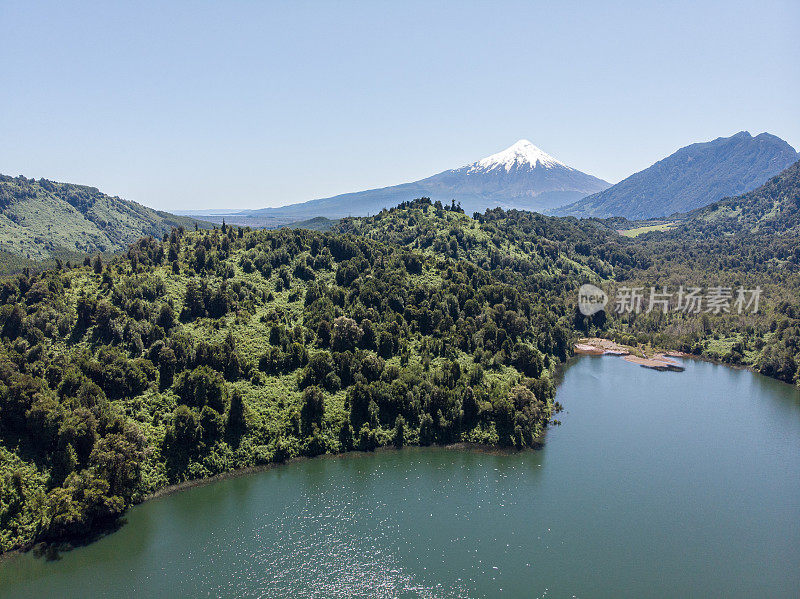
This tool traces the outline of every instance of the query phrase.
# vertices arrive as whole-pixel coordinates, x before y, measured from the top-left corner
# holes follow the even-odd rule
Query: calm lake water
[[[689,360],[683,373],[658,373],[609,357],[583,357],[571,364],[559,389],[563,426],[550,429],[544,450],[506,455],[439,449],[412,449],[345,458],[312,460],[183,492],[136,507],[121,530],[52,563],[25,554],[0,563],[0,596],[7,597],[431,597],[800,597],[800,396],[795,388],[751,373]]]

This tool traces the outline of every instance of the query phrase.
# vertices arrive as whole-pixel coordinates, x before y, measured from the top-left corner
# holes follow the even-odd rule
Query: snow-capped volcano
[[[551,156],[527,140],[522,139],[506,149],[460,168],[448,170],[418,181],[389,187],[352,193],[276,208],[248,211],[227,218],[228,222],[244,224],[247,218],[261,221],[286,222],[322,216],[333,218],[374,214],[385,208],[391,208],[404,201],[420,197],[426,197],[448,203],[452,200],[459,202],[468,213],[483,212],[488,208],[503,207],[537,211],[541,212],[568,204],[609,187],[607,182],[570,167]]]
[[[564,167],[570,170],[574,170],[551,156],[526,139],[521,139],[507,149],[482,159],[470,166],[471,170],[492,170],[498,168],[503,168],[508,171],[515,167],[522,167],[526,166],[532,168],[539,166],[546,168]]]
[[[581,198],[610,186],[607,182],[577,170],[556,159],[526,139],[522,139],[506,149],[458,169],[443,172],[418,182],[430,190],[430,197],[451,197],[461,201],[465,209],[482,211],[487,207],[513,208],[537,211],[545,211],[571,202],[570,198]]]

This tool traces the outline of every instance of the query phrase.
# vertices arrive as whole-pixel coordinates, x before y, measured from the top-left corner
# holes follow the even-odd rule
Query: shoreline
[[[297,456],[281,462],[274,462],[241,468],[219,473],[206,478],[194,479],[161,487],[131,505],[119,518],[115,525],[107,530],[82,540],[66,541],[59,544],[40,541],[0,553],[0,562],[34,551],[41,550],[44,560],[49,551],[60,552],[73,550],[92,543],[115,532],[126,523],[125,516],[129,510],[145,503],[195,488],[223,481],[261,473],[277,468],[317,459],[359,459],[379,452],[434,449],[503,455],[542,450],[549,429],[545,428],[532,447],[521,449],[476,443],[460,442],[443,445],[406,445],[398,448],[393,445],[380,446],[370,451],[354,450],[337,453],[329,453],[312,456]],[[554,383],[559,386],[571,362],[586,356],[600,356],[607,355],[628,358],[644,359],[630,353],[627,348],[610,340],[595,338],[617,347],[605,352],[594,346],[584,351],[577,347],[583,343],[574,343],[575,353],[565,362],[558,365],[553,374]],[[662,350],[654,353],[669,358],[692,359],[730,368],[745,370],[757,375],[764,376],[749,365],[727,363],[707,357],[674,350]],[[796,386],[772,377],[767,378],[794,387]],[[626,348],[625,354],[615,348]],[[639,362],[631,360],[625,360],[634,364]],[[654,368],[664,371],[669,369]]]
[[[677,358],[695,360],[738,370],[745,370],[755,375],[762,376],[774,381],[797,388],[797,385],[759,372],[753,365],[747,364],[728,362],[706,356],[675,350],[668,350],[658,350],[654,353],[661,354],[669,358]],[[621,355],[625,358],[626,354],[620,354],[612,352],[597,351],[595,347],[592,351],[588,351],[576,349],[578,345],[589,345],[580,342],[587,340],[584,338],[577,343],[573,343],[574,353],[573,357],[612,355],[610,356]],[[607,339],[600,340],[625,348],[627,347]],[[636,363],[629,359],[629,362]]]
[[[337,453],[329,453],[312,456],[297,456],[281,462],[271,462],[222,472],[206,478],[194,479],[161,487],[134,503],[122,514],[114,527],[83,540],[67,541],[57,544],[40,541],[0,553],[0,562],[40,549],[43,557],[50,548],[55,548],[55,552],[69,551],[94,542],[105,536],[112,534],[125,524],[125,516],[129,510],[145,503],[195,488],[227,480],[261,473],[277,468],[317,459],[358,459],[379,452],[426,449],[432,448],[453,451],[468,451],[490,454],[510,454],[542,450],[547,433],[546,427],[532,447],[521,449],[476,443],[460,442],[443,445],[406,445],[398,448],[393,445],[380,446],[370,451],[354,450]],[[597,338],[585,339],[573,344],[574,354],[565,362],[558,365],[553,374],[553,380],[557,388],[562,381],[571,361],[586,356],[602,356],[606,355],[620,357],[631,363],[662,371],[684,371],[683,367],[676,364],[677,369],[648,366],[639,362],[648,360],[631,353],[631,348],[606,339]],[[668,358],[692,359],[730,368],[745,370],[764,377],[750,365],[728,363],[707,357],[674,350],[659,350],[653,355]],[[582,341],[596,341],[609,345],[607,350]],[[771,377],[766,378],[795,387],[790,383]]]
[[[109,529],[83,539],[58,543],[51,543],[40,541],[0,553],[0,562],[13,559],[28,553],[42,551],[34,557],[49,560],[48,554],[56,555],[88,545],[117,531],[127,523],[125,517],[130,510],[142,504],[196,488],[224,481],[266,472],[270,470],[311,460],[326,459],[359,459],[380,452],[426,449],[439,449],[449,451],[472,452],[499,455],[505,455],[542,450],[547,429],[535,439],[533,446],[521,449],[476,443],[461,442],[444,445],[406,445],[400,448],[393,445],[380,446],[370,451],[354,450],[337,453],[329,453],[312,456],[297,456],[281,462],[274,462],[226,471],[204,478],[194,479],[162,487],[143,497],[141,501],[132,504]]]
[[[226,480],[257,474],[278,468],[312,460],[357,459],[383,452],[423,449],[439,449],[451,451],[469,451],[490,454],[509,454],[540,450],[543,446],[545,433],[535,440],[535,446],[521,449],[465,442],[461,442],[444,445],[406,445],[402,447],[396,447],[392,445],[380,446],[371,451],[355,450],[336,453],[329,453],[312,456],[298,456],[279,462],[273,462],[236,469],[216,474],[206,478],[194,479],[173,484],[162,487],[145,496],[141,501],[134,504],[132,508],[146,502],[179,493],[186,490],[207,485]]]

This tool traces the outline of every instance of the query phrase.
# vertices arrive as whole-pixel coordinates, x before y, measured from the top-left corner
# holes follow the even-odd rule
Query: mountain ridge
[[[73,255],[119,251],[141,238],[150,235],[158,238],[175,227],[194,227],[195,222],[204,227],[208,225],[191,218],[155,210],[134,202],[105,194],[91,186],[57,182],[44,179],[28,179],[22,176],[14,177],[0,174],[0,250],[26,259],[40,260]]]
[[[624,217],[634,220],[663,217],[691,211],[727,197],[740,195],[761,185],[796,161],[800,156],[791,145],[777,136],[764,132],[754,137],[746,130],[729,137],[719,137],[711,141],[694,143],[680,149],[643,170],[633,174],[607,189],[579,200],[572,204],[551,211],[553,215],[585,217]]]

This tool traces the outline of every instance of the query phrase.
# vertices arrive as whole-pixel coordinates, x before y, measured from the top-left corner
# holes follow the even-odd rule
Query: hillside
[[[415,198],[426,197],[448,203],[454,200],[470,213],[497,207],[542,211],[566,204],[609,186],[607,182],[568,166],[544,152],[527,140],[520,140],[507,149],[460,168],[448,170],[418,181],[377,189],[344,194],[281,207],[246,211],[224,215],[226,222],[254,226],[273,226],[320,216],[335,218],[370,215]],[[223,215],[215,214],[218,223]]]
[[[744,131],[728,138],[721,138],[708,142],[689,145],[649,167],[600,192],[553,211],[555,215],[586,217],[625,217],[632,220],[640,220],[687,212],[712,203],[725,197],[738,195],[754,189],[796,161],[800,155],[787,143],[776,136],[765,133],[753,137]]]
[[[687,223],[712,231],[722,233],[750,232],[759,233],[800,234],[800,160],[756,189],[738,197],[728,198],[692,212],[687,217]]]
[[[417,200],[367,219],[343,219],[335,230],[388,241],[435,256],[449,255],[479,265],[502,281],[526,293],[546,297],[551,310],[572,314],[573,335],[603,336],[631,346],[669,348],[728,363],[742,365],[790,383],[800,380],[800,301],[800,234],[777,235],[764,231],[713,232],[705,223],[695,220],[674,224],[667,230],[644,230],[634,238],[618,234],[615,230],[623,221],[548,217],[527,212],[492,210],[472,218],[459,212],[435,207],[427,200]],[[758,313],[740,315],[733,306],[717,314],[706,312],[688,314],[679,308],[679,288],[697,287],[706,291],[715,285],[729,288],[734,299],[738,288],[763,290]],[[610,303],[591,319],[576,312],[576,285],[589,282],[606,289]],[[641,313],[621,314],[615,311],[615,289],[640,287],[644,298]],[[672,291],[671,308],[666,314],[659,309],[648,312],[646,300],[651,287]],[[774,188],[797,183],[797,171],[793,166]]]
[[[593,221],[558,218],[525,211],[494,209],[471,217],[460,210],[421,198],[382,212],[373,217],[343,219],[332,228],[334,232],[353,234],[440,256],[468,261],[490,272],[504,282],[525,290],[548,294],[551,289],[577,290],[576,282],[580,280],[597,281],[611,278],[633,260],[629,240],[617,234],[611,229]],[[603,248],[603,253],[595,252],[594,248]]]
[[[120,251],[143,236],[160,237],[175,227],[194,228],[196,220],[150,209],[139,204],[103,194],[94,187],[0,175],[0,250],[28,259],[39,260],[56,257],[80,257],[85,254]]]
[[[166,485],[291,458],[389,445],[467,442],[518,447],[535,446],[553,411],[554,372],[570,352],[570,318],[563,295],[573,284],[554,285],[534,295],[521,292],[473,264],[353,236],[287,229],[250,232],[229,227],[212,231],[172,231],[165,241],[144,238],[113,261],[6,278],[0,290],[0,551],[41,541],[85,538],[112,525],[127,507]],[[545,269],[560,270],[557,247],[543,255]]]

